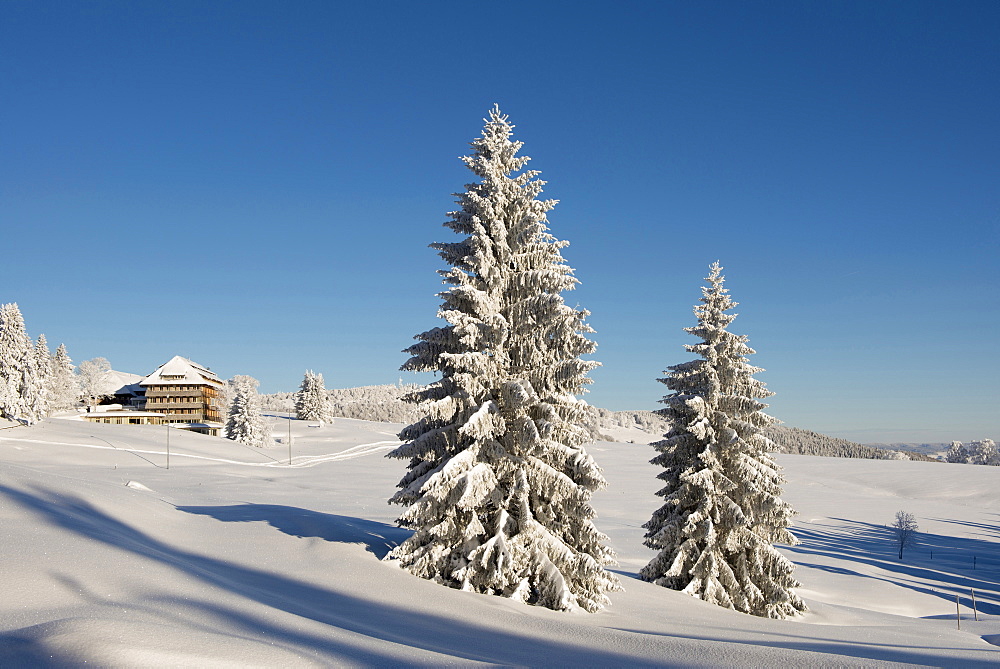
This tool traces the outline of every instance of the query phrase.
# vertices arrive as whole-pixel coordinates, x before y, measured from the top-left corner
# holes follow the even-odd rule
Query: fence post
[[[978,621],[978,614],[976,602],[975,593],[973,588],[970,588],[970,589],[972,596],[972,603],[974,611],[975,620]]]
[[[959,597],[956,593],[956,613],[957,629],[959,630],[961,629],[960,620]]]

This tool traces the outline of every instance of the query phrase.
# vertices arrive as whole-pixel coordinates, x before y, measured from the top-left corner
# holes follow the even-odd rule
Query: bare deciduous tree
[[[897,511],[894,522],[891,526],[894,534],[894,537],[899,549],[899,559],[903,559],[903,550],[914,543],[914,536],[918,528],[915,518],[912,514],[902,511]]]
[[[81,362],[77,370],[80,391],[88,407],[95,407],[103,398],[108,397],[106,376],[111,370],[111,366],[108,360],[102,357],[92,359]]]

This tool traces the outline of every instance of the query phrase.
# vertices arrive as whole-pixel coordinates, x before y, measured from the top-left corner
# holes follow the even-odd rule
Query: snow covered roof
[[[126,387],[137,383],[144,377],[141,375],[113,370],[109,370],[101,374],[99,388],[102,394],[110,395],[119,394],[127,394]]]
[[[181,356],[176,355],[138,383],[142,386],[158,385],[185,384],[221,385],[221,381],[218,376],[205,367]]]

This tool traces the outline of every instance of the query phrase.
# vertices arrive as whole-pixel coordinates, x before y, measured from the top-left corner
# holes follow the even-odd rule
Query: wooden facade
[[[167,385],[151,385],[146,388],[144,411],[155,412],[166,415],[169,422],[181,423],[190,422],[222,422],[220,407],[220,389],[208,384],[204,385],[177,386]]]

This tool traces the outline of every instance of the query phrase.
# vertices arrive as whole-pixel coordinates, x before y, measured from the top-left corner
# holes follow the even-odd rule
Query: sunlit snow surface
[[[340,419],[324,427],[292,420],[292,465],[288,466],[287,419],[271,416],[275,436],[284,441],[266,450],[250,449],[230,441],[171,430],[168,470],[165,427],[96,425],[56,418],[33,427],[0,430],[0,562],[4,573],[0,606],[0,666],[146,666],[461,665],[488,664],[545,666],[862,666],[902,664],[967,667],[1000,665],[1000,623],[1000,468],[913,462],[778,456],[788,479],[785,496],[799,512],[794,530],[803,544],[783,550],[795,563],[810,613],[796,620],[768,621],[728,611],[640,581],[633,576],[652,554],[641,545],[642,525],[659,502],[649,436],[634,430],[614,434],[625,443],[596,443],[589,447],[611,484],[595,496],[599,527],[612,537],[626,591],[612,594],[613,606],[597,614],[553,612],[497,598],[451,590],[414,577],[379,558],[407,534],[392,523],[400,509],[386,504],[406,464],[382,457],[394,444],[398,425]],[[914,513],[921,528],[918,543],[899,562],[886,525],[900,509]],[[970,589],[975,589],[980,621],[973,620]],[[956,630],[956,594],[960,598],[961,630]]]

